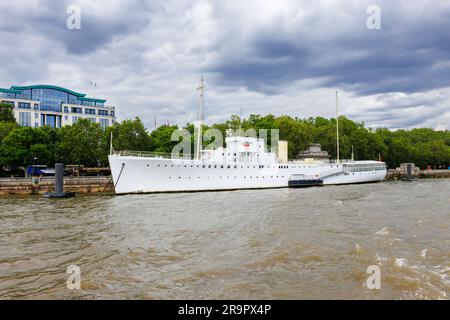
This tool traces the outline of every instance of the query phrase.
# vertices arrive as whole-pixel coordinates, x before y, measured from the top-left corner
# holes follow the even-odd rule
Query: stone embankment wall
[[[54,191],[55,187],[55,181],[54,177],[43,177],[37,181],[30,178],[0,178],[0,196],[9,195],[23,195],[42,194],[46,192]],[[65,177],[64,182],[64,190],[79,193],[113,193],[113,186],[110,176],[100,177],[87,177]]]
[[[418,170],[414,172],[413,176],[417,178],[450,178],[450,170]],[[399,180],[406,176],[407,175],[403,172],[398,170],[389,170],[386,177],[386,180]]]

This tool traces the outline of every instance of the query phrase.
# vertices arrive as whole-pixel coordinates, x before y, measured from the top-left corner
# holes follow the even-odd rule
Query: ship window
[[[230,169],[230,165],[227,165],[227,168]]]
[[[234,165],[235,170],[237,167],[237,165]]]
[[[203,165],[202,168],[205,168],[205,165]]]
[[[179,179],[181,179],[181,176],[179,176]]]
[[[149,164],[147,164],[147,167],[149,167]]]
[[[225,166],[221,165],[220,168],[223,168]]]
[[[208,168],[211,168],[211,165],[208,165]]]
[[[167,167],[167,165],[163,165],[166,167]]]
[[[158,167],[160,167],[160,164],[158,164]]]
[[[217,165],[214,165],[214,168],[217,168]]]

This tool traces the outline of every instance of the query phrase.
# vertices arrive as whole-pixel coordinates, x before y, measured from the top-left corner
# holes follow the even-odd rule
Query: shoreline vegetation
[[[87,167],[107,167],[111,132],[113,136],[113,149],[118,150],[132,150],[170,153],[178,141],[171,141],[172,132],[181,128],[175,125],[162,125],[149,132],[139,118],[124,120],[104,129],[98,124],[86,119],[80,119],[76,124],[60,128],[42,127],[36,128],[20,126],[16,123],[9,105],[0,104],[0,177],[25,176],[25,169],[31,165],[46,165],[52,168],[57,161],[69,165],[81,165]],[[386,128],[368,129],[364,123],[359,123],[342,116],[339,118],[340,136],[340,157],[350,159],[353,146],[355,160],[381,160],[386,162],[388,169],[395,169],[402,163],[414,163],[419,169],[447,169],[450,165],[450,131],[439,131],[428,128],[420,128],[408,130],[390,130]],[[203,126],[203,132],[211,128],[220,130],[225,137],[225,129],[244,130],[253,129],[257,132],[261,129],[279,129],[279,139],[288,141],[288,159],[295,159],[299,152],[306,149],[310,143],[320,143],[323,150],[327,150],[333,160],[336,156],[336,120],[320,117],[304,119],[285,115],[277,116],[270,114],[265,116],[252,114],[247,118],[243,119],[233,114],[228,121]],[[193,134],[195,125],[188,123],[183,128]],[[211,141],[204,141],[204,146],[208,145]]]

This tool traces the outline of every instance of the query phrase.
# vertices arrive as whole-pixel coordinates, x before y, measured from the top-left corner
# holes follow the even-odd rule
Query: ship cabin
[[[252,137],[232,136],[225,137],[226,148],[220,147],[214,150],[202,150],[202,159],[205,160],[218,163],[227,163],[234,162],[247,163],[270,164],[276,163],[277,159],[275,153],[267,152],[265,150],[265,141],[262,139]]]

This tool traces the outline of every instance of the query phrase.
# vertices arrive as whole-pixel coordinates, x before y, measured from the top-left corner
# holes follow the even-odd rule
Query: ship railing
[[[190,154],[174,154],[162,152],[139,151],[128,150],[124,150],[122,151],[118,151],[114,152],[115,155],[124,156],[145,157],[157,158],[176,159],[192,159],[194,155]]]

